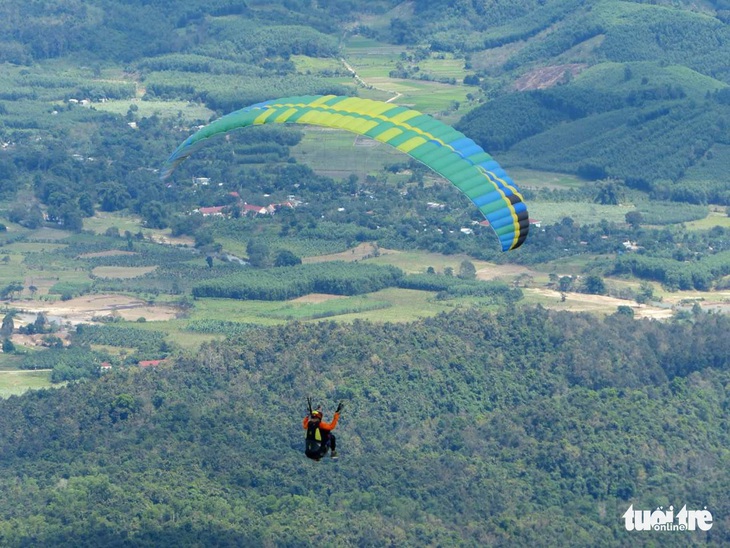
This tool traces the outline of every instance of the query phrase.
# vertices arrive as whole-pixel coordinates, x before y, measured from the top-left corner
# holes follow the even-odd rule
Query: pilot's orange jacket
[[[321,430],[329,432],[335,428],[338,422],[339,418],[339,413],[335,412],[331,423],[323,422],[325,421],[320,421],[319,427]],[[308,415],[304,417],[302,424],[305,431],[308,427],[309,421],[310,416]]]

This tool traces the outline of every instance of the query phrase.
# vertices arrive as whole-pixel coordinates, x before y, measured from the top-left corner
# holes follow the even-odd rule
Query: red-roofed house
[[[257,206],[248,204],[244,204],[243,207],[243,212],[244,214],[248,214],[250,212],[256,215],[257,214],[266,214],[268,213],[266,208],[261,206]]]
[[[214,207],[202,207],[196,210],[204,216],[222,216],[225,206],[216,206]]]

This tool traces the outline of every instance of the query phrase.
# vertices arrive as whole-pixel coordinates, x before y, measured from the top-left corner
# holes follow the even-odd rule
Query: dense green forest
[[[95,381],[0,401],[0,491],[0,541],[4,546],[41,545],[107,546],[198,545],[513,545],[563,546],[660,544],[664,546],[721,545],[728,544],[728,355],[728,317],[704,314],[676,323],[637,321],[620,313],[602,319],[532,308],[489,314],[466,310],[411,324],[323,323],[254,330],[153,371],[116,370]],[[340,461],[314,463],[303,460],[301,420],[309,394],[330,413],[340,399],[346,403],[337,431]],[[709,510],[715,518],[709,532],[626,532],[621,517],[632,503],[636,509],[674,506]]]

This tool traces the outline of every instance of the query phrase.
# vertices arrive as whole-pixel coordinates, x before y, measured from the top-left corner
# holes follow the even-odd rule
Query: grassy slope
[[[48,388],[52,386],[50,380],[51,371],[4,371],[0,370],[0,398],[5,398],[14,395],[20,395],[28,390],[35,389]]]

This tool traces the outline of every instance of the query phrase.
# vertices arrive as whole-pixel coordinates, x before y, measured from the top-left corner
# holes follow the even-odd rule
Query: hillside
[[[252,332],[152,371],[115,371],[97,381],[0,401],[0,513],[0,541],[3,545],[150,546],[164,542],[179,545],[309,545],[314,537],[326,545],[589,545],[599,537],[606,546],[660,542],[665,546],[723,545],[728,543],[728,430],[723,415],[727,400],[728,320],[722,316],[701,316],[689,323],[637,322],[619,313],[600,321],[590,315],[556,314],[534,309],[489,315],[470,309],[411,324],[299,324]],[[324,405],[327,416],[341,399],[346,404],[337,432],[340,461],[314,463],[303,460],[301,420],[307,394]],[[709,508],[715,520],[709,532],[628,533],[621,517],[631,503],[636,508],[674,507]]]
[[[500,65],[483,65],[482,75],[489,76],[504,71],[521,75],[514,84],[522,93],[505,93],[469,114],[459,128],[477,136],[487,149],[506,151],[506,162],[547,170],[569,172],[595,180],[610,177],[649,193],[653,198],[692,202],[728,204],[729,186],[712,175],[725,162],[724,149],[729,137],[726,126],[728,76],[721,62],[728,32],[724,13],[678,5],[671,7],[625,2],[600,2],[555,15],[541,32],[515,49],[509,49],[517,40],[506,31],[494,45],[510,50]],[[481,55],[488,59],[489,49]],[[531,33],[525,29],[519,36]]]

